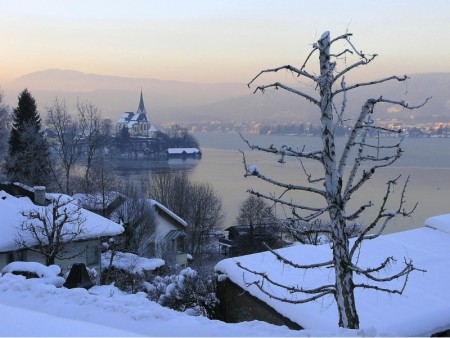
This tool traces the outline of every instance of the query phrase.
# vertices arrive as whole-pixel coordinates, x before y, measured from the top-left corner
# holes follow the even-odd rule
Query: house
[[[282,232],[279,225],[275,223],[270,223],[266,224],[259,224],[255,226],[247,225],[238,225],[230,226],[224,230],[228,233],[227,237],[219,238],[218,244],[219,244],[220,251],[223,255],[232,257],[234,256],[258,252],[267,250],[263,243],[267,244],[272,248],[279,248],[285,246],[286,244],[282,239]]]
[[[68,195],[46,193],[44,187],[31,188],[18,183],[0,184],[0,213],[1,217],[0,226],[0,269],[14,261],[21,261],[36,262],[45,264],[46,260],[42,254],[18,244],[19,235],[32,247],[39,243],[30,233],[20,232],[19,228],[22,223],[29,220],[21,213],[37,212],[48,215],[51,219],[53,200],[63,200],[65,204],[64,209],[79,209],[80,219],[84,220],[82,230],[76,238],[67,242],[64,246],[63,259],[56,259],[55,263],[61,266],[63,272],[67,271],[73,263],[82,263],[91,268],[100,268],[100,237],[119,235],[124,231],[122,226],[92,212],[77,206]],[[70,230],[77,225],[70,221],[63,225],[63,230]],[[63,233],[62,242],[66,238]]]
[[[123,129],[125,128],[130,136],[137,137],[152,137],[157,130],[151,123],[148,118],[144,103],[142,91],[141,91],[139,104],[136,112],[124,112],[121,117],[117,120],[116,125],[116,133],[120,134]]]
[[[188,260],[188,255],[185,250],[185,241],[187,222],[160,203],[152,199],[148,199],[148,201],[155,211],[156,225],[156,229],[153,238],[156,247],[160,246],[164,246],[163,250],[169,250],[172,254],[165,257],[165,260],[170,263],[182,266],[187,266]]]
[[[366,267],[376,267],[389,256],[395,257],[398,262],[393,262],[389,268],[388,274],[395,274],[403,268],[404,258],[411,259],[416,267],[425,271],[413,271],[410,275],[403,295],[391,294],[374,290],[359,288],[355,289],[356,305],[360,321],[360,328],[369,335],[410,336],[425,336],[450,330],[450,248],[450,214],[429,218],[424,227],[381,236],[374,240],[365,241],[358,256],[358,265]],[[278,300],[267,295],[252,283],[261,278],[241,268],[242,267],[264,274],[278,283],[306,288],[311,288],[334,283],[334,270],[324,267],[319,269],[299,270],[281,263],[271,251],[221,260],[214,268],[219,275],[218,295],[227,321],[232,322],[257,319],[298,328],[335,332],[338,328],[338,315],[334,297],[330,294],[315,301],[302,304],[292,304]],[[277,250],[279,254],[297,264],[312,264],[330,260],[332,255],[330,244],[316,245],[299,245]],[[303,299],[301,295],[266,282],[262,289],[278,297],[293,300]],[[381,285],[390,288],[401,288],[403,280],[395,280]],[[355,283],[367,283],[366,278],[355,274]],[[381,270],[379,276],[384,277]]]
[[[104,194],[99,193],[89,194],[85,194],[79,193],[72,195],[72,198],[77,201],[79,205],[88,210],[96,213],[105,217],[110,218],[111,214],[121,205],[123,204],[126,199],[126,197],[118,192],[114,191],[109,191]]]
[[[186,266],[188,256],[184,249],[185,232],[187,224],[183,219],[160,203],[152,199],[146,199],[145,201],[151,207],[154,212],[155,218],[155,232],[151,238],[152,247],[147,256],[152,257],[162,257],[170,264],[175,264],[181,266]],[[127,212],[120,209],[125,207],[125,203],[129,198],[117,192],[108,192],[105,199],[101,198],[100,194],[76,194],[72,197],[77,200],[80,205],[89,210],[99,212],[103,208],[108,211],[108,215],[119,222],[121,221],[120,212]]]
[[[168,148],[167,150],[167,154],[169,158],[184,158],[188,157],[195,158],[201,158],[202,154],[200,150],[197,148]]]

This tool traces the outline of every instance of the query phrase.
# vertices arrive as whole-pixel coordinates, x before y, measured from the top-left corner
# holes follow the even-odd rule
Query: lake
[[[225,227],[232,224],[238,212],[240,204],[248,195],[247,190],[252,188],[266,194],[279,192],[274,187],[259,181],[253,177],[244,178],[241,149],[245,151],[248,165],[256,164],[261,172],[267,176],[280,178],[289,183],[298,184],[305,182],[305,175],[299,162],[291,159],[284,164],[277,163],[278,157],[249,150],[237,133],[197,133],[195,135],[201,145],[203,156],[201,160],[188,159],[184,161],[180,159],[157,162],[123,161],[126,168],[121,170],[121,174],[137,178],[146,177],[149,172],[168,170],[186,170],[194,181],[210,183],[221,197],[226,215]],[[401,174],[404,180],[409,174],[411,178],[407,190],[407,207],[411,208],[418,201],[418,206],[411,218],[395,218],[387,232],[393,232],[422,226],[426,218],[439,214],[450,213],[450,138],[409,138],[404,141],[403,148],[405,152],[400,160],[393,166],[378,170],[374,176],[354,198],[347,212],[351,212],[358,203],[372,201],[377,207],[386,187],[386,182]],[[319,137],[289,136],[245,135],[251,143],[267,146],[284,144],[301,148],[305,145],[307,150],[315,150],[321,141]],[[320,206],[322,202],[310,194],[304,193],[293,196],[293,200],[312,206]],[[398,199],[402,187],[399,183],[389,209],[398,208]],[[311,174],[320,172],[320,164],[305,162],[305,166]],[[365,224],[376,214],[373,206],[359,220]],[[278,207],[276,211],[280,217],[289,216],[289,211]],[[344,142],[344,137],[337,142]]]

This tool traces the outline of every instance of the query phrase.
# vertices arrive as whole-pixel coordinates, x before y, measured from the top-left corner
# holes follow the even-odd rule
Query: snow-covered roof
[[[125,196],[116,191],[110,191],[105,194],[105,197],[100,193],[90,194],[86,194],[78,193],[71,196],[81,206],[88,209],[93,210],[101,210],[104,202],[106,206],[108,206],[119,198]]]
[[[133,117],[134,113],[132,112],[124,112],[121,117],[117,120],[117,123],[126,123]]]
[[[412,271],[403,295],[395,295],[377,291],[359,288],[355,290],[356,305],[360,320],[360,328],[378,335],[411,336],[423,336],[450,328],[450,243],[450,214],[427,220],[427,224],[433,224],[436,229],[426,227],[385,235],[371,241],[364,242],[360,253],[357,257],[359,265],[365,267],[376,267],[389,256],[395,257],[398,261],[389,268],[389,273],[393,274],[403,267],[404,258],[412,259],[415,267],[426,270],[426,272]],[[283,264],[270,252],[254,254],[222,260],[216,265],[215,270],[226,275],[230,280],[267,304],[283,315],[307,329],[338,329],[338,313],[333,296],[326,296],[316,301],[303,304],[291,304],[271,299],[250,283],[258,278],[238,267],[236,263],[256,271],[266,273],[275,280],[286,285],[297,285],[301,287],[317,287],[327,284],[334,284],[334,271],[328,268],[304,270],[298,270]],[[321,246],[299,245],[277,250],[282,255],[299,264],[310,264],[328,261],[332,255],[330,246],[326,244]],[[269,291],[275,295],[292,299],[293,295],[275,286],[265,284]],[[383,287],[401,288],[403,282],[398,280],[383,284]],[[364,278],[355,276],[355,283],[368,281]]]
[[[51,212],[52,204],[45,206],[37,206],[27,197],[15,197],[2,190],[0,192],[0,209],[1,221],[0,252],[3,252],[17,249],[15,241],[20,224],[27,219],[20,213],[35,210],[39,210],[42,214],[46,209]],[[83,233],[77,236],[77,240],[82,240],[104,236],[112,236],[122,233],[124,230],[122,226],[103,217],[85,209],[80,208],[80,216],[85,220]],[[77,208],[76,204],[70,196],[58,194],[51,194],[47,193],[46,198],[51,200],[59,198],[63,201],[71,201],[65,208]],[[23,234],[28,243],[33,245],[33,239],[26,236],[28,234]],[[67,222],[66,227],[75,226]]]
[[[195,154],[200,152],[201,151],[197,148],[168,148],[167,150],[168,154],[182,154],[183,152],[187,154]]]
[[[150,132],[154,132],[158,131],[154,125],[152,125],[149,129],[148,131]]]
[[[153,271],[160,267],[165,266],[165,261],[159,258],[149,258],[141,257],[131,253],[120,252],[116,252],[113,258],[112,264],[115,268],[141,275],[148,271]],[[111,251],[107,251],[101,255],[101,265],[103,269],[108,268],[110,263]]]
[[[157,201],[152,199],[149,199],[149,201],[151,204],[151,205],[155,207],[167,215],[171,218],[178,222],[183,228],[186,228],[187,224],[188,223],[176,214],[163,205]]]
[[[140,122],[145,121],[145,122],[148,121],[147,117],[145,113],[137,113],[135,114],[134,114],[130,121]]]
[[[443,215],[436,216],[426,219],[425,222],[425,226],[442,231],[448,234],[450,234],[450,214],[445,214]]]

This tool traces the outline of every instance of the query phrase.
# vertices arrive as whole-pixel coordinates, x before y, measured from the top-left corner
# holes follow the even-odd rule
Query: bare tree
[[[157,173],[150,176],[147,182],[147,192],[150,197],[156,200],[184,219],[188,215],[190,203],[188,199],[190,190],[192,185],[186,173],[177,173],[168,171],[168,172]]]
[[[108,213],[112,211],[107,209],[110,207],[111,199],[117,192],[119,190],[123,183],[121,179],[111,168],[113,164],[106,158],[104,154],[100,154],[91,162],[91,173],[89,176],[89,191],[95,192],[93,195],[94,203],[100,206],[102,216],[109,217]]]
[[[206,183],[194,183],[188,193],[189,206],[189,211],[185,219],[188,221],[187,232],[187,249],[189,253],[193,255],[195,264],[202,264],[203,257],[207,252],[206,246],[210,240],[211,232],[219,228],[223,221],[222,203],[220,198],[213,189],[212,186]]]
[[[335,274],[335,283],[311,289],[281,285],[263,273],[254,271],[249,267],[241,267],[260,276],[260,281],[254,283],[263,293],[271,294],[268,288],[263,287],[266,283],[278,285],[293,293],[305,295],[303,299],[295,300],[278,297],[282,301],[292,303],[303,303],[315,300],[326,295],[334,295],[339,315],[339,326],[354,329],[360,326],[355,302],[354,289],[361,288],[388,292],[394,294],[403,294],[409,276],[412,271],[417,270],[410,259],[405,258],[403,266],[387,277],[379,277],[379,273],[395,262],[394,257],[388,257],[377,267],[359,267],[357,257],[363,241],[376,239],[395,216],[410,216],[415,207],[408,211],[405,206],[405,194],[408,178],[403,186],[398,206],[391,210],[389,202],[392,198],[393,189],[399,182],[400,177],[389,180],[382,200],[377,207],[376,215],[351,245],[346,229],[349,223],[358,219],[364,211],[376,205],[371,201],[363,202],[353,210],[348,210],[351,197],[367,183],[379,169],[389,166],[398,160],[403,152],[401,146],[403,138],[401,131],[376,125],[373,116],[375,107],[380,104],[396,105],[408,109],[415,109],[424,105],[411,106],[404,101],[391,99],[381,96],[367,99],[354,121],[346,120],[350,116],[346,114],[347,93],[358,88],[370,86],[390,81],[406,81],[407,76],[391,76],[377,80],[352,84],[347,84],[345,80],[347,73],[373,61],[377,55],[368,55],[357,49],[351,40],[352,34],[347,33],[332,39],[326,31],[314,45],[300,69],[290,65],[263,70],[250,82],[249,86],[263,75],[285,70],[301,81],[310,81],[319,95],[310,94],[296,87],[278,82],[257,86],[255,92],[264,92],[270,89],[281,89],[292,93],[308,101],[319,110],[322,135],[322,145],[317,149],[311,150],[284,145],[280,147],[263,147],[247,142],[252,149],[280,156],[279,162],[283,162],[286,157],[296,158],[300,163],[314,161],[321,166],[323,172],[311,174],[305,169],[306,181],[305,185],[289,183],[267,177],[255,166],[247,166],[244,154],[244,164],[247,176],[253,176],[278,187],[283,191],[278,195],[265,194],[251,190],[250,193],[281,205],[290,210],[294,219],[309,222],[321,217],[329,217],[331,237],[332,257],[331,261],[314,263],[309,265],[298,265],[271,250],[282,263],[301,269],[313,269],[325,267],[333,267]],[[307,205],[295,202],[292,197],[295,192],[308,193],[318,196],[323,202],[323,206]],[[335,129],[347,123],[350,131],[342,151],[338,154],[335,138]],[[318,53],[320,74],[317,75],[307,69],[308,62],[315,53]],[[388,142],[380,138],[369,138],[368,136],[373,130],[400,136]],[[402,286],[398,289],[390,289],[378,283],[403,278]],[[363,275],[368,282],[354,283],[354,275]],[[341,48],[338,52],[331,52],[331,46]]]
[[[136,253],[138,255],[143,256],[147,256],[151,250],[152,237],[156,230],[156,225],[155,212],[150,202],[145,196],[143,191],[128,181],[122,192],[126,199],[124,203],[118,208],[117,213],[118,221],[122,223],[125,229],[124,236],[125,238],[123,246],[124,250]]]
[[[189,134],[187,128],[183,127],[178,124],[173,124],[167,129],[167,133],[168,139],[166,140],[168,148],[174,147],[175,148],[198,148],[199,146],[197,139],[193,135]]]
[[[155,174],[148,180],[148,193],[150,197],[156,200],[164,205],[174,212],[188,223],[187,230],[187,241],[186,245],[189,253],[193,255],[197,262],[200,262],[212,231],[220,226],[223,220],[223,216],[221,199],[209,184],[191,182],[185,173],[180,174],[171,172],[165,173]]]
[[[106,144],[111,129],[108,124],[108,120],[103,119],[100,111],[96,106],[88,102],[77,102],[77,107],[80,131],[81,136],[86,155],[85,162],[84,188],[87,192],[92,191],[91,186],[91,175],[93,175],[93,163]]]
[[[239,245],[239,253],[246,254],[258,252],[266,250],[266,244],[273,248],[279,238],[280,232],[279,222],[271,206],[262,198],[251,195],[242,202],[236,220],[236,225],[248,227],[248,236],[240,236]]]
[[[27,218],[20,224],[15,241],[17,245],[40,253],[45,256],[47,265],[51,265],[55,263],[55,259],[70,259],[82,254],[82,252],[76,253],[70,257],[66,257],[66,246],[73,241],[85,233],[85,220],[81,213],[81,208],[73,203],[67,197],[60,195],[52,201],[51,205],[44,207],[38,207],[34,210],[22,212],[22,216]]]
[[[54,104],[48,108],[47,125],[56,133],[56,142],[51,144],[56,155],[58,164],[61,166],[63,173],[62,178],[56,166],[54,166],[54,178],[58,185],[61,191],[72,196],[73,192],[72,176],[75,166],[78,162],[82,151],[81,144],[82,140],[82,136],[79,124],[74,120],[72,116],[68,113],[65,102],[55,99]]]

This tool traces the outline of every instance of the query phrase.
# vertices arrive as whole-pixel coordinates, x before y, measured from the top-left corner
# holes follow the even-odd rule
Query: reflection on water
[[[202,148],[203,158],[199,160],[189,159],[177,159],[166,161],[121,160],[117,165],[119,173],[124,176],[130,176],[134,179],[146,178],[150,172],[170,170],[175,171],[183,170],[188,172],[194,181],[207,182],[213,186],[221,197],[226,214],[226,226],[231,225],[236,217],[240,204],[247,196],[246,190],[252,188],[268,194],[277,192],[275,188],[250,177],[243,178],[242,156],[237,149],[246,149],[249,164],[257,164],[263,173],[291,183],[302,183],[304,174],[299,163],[293,160],[283,165],[279,164],[276,156],[258,153],[249,150],[237,134],[222,133],[196,134]],[[450,139],[406,139],[403,147],[405,152],[402,158],[393,166],[377,171],[373,179],[353,198],[347,211],[349,213],[361,203],[371,201],[376,205],[359,220],[365,224],[373,217],[384,193],[387,181],[401,174],[404,179],[411,174],[411,181],[407,191],[407,207],[412,207],[418,201],[418,206],[411,219],[398,218],[393,221],[390,231],[398,231],[422,226],[426,218],[439,214],[450,213]],[[321,140],[315,137],[249,135],[250,141],[264,146],[285,144],[297,145],[300,149],[304,144],[308,150],[316,149]],[[320,206],[323,202],[304,192],[295,196],[295,200],[311,206]],[[398,199],[401,189],[399,185],[389,206],[390,209],[397,209]],[[319,174],[321,169],[318,163],[305,163],[311,172]],[[281,217],[289,215],[289,211],[278,207],[276,211]]]
[[[156,161],[158,160],[138,159],[125,159],[114,159],[113,162],[114,168],[119,175],[123,177],[146,177],[151,173],[184,171],[190,173],[196,167],[200,160],[192,158],[173,158],[166,160]]]

